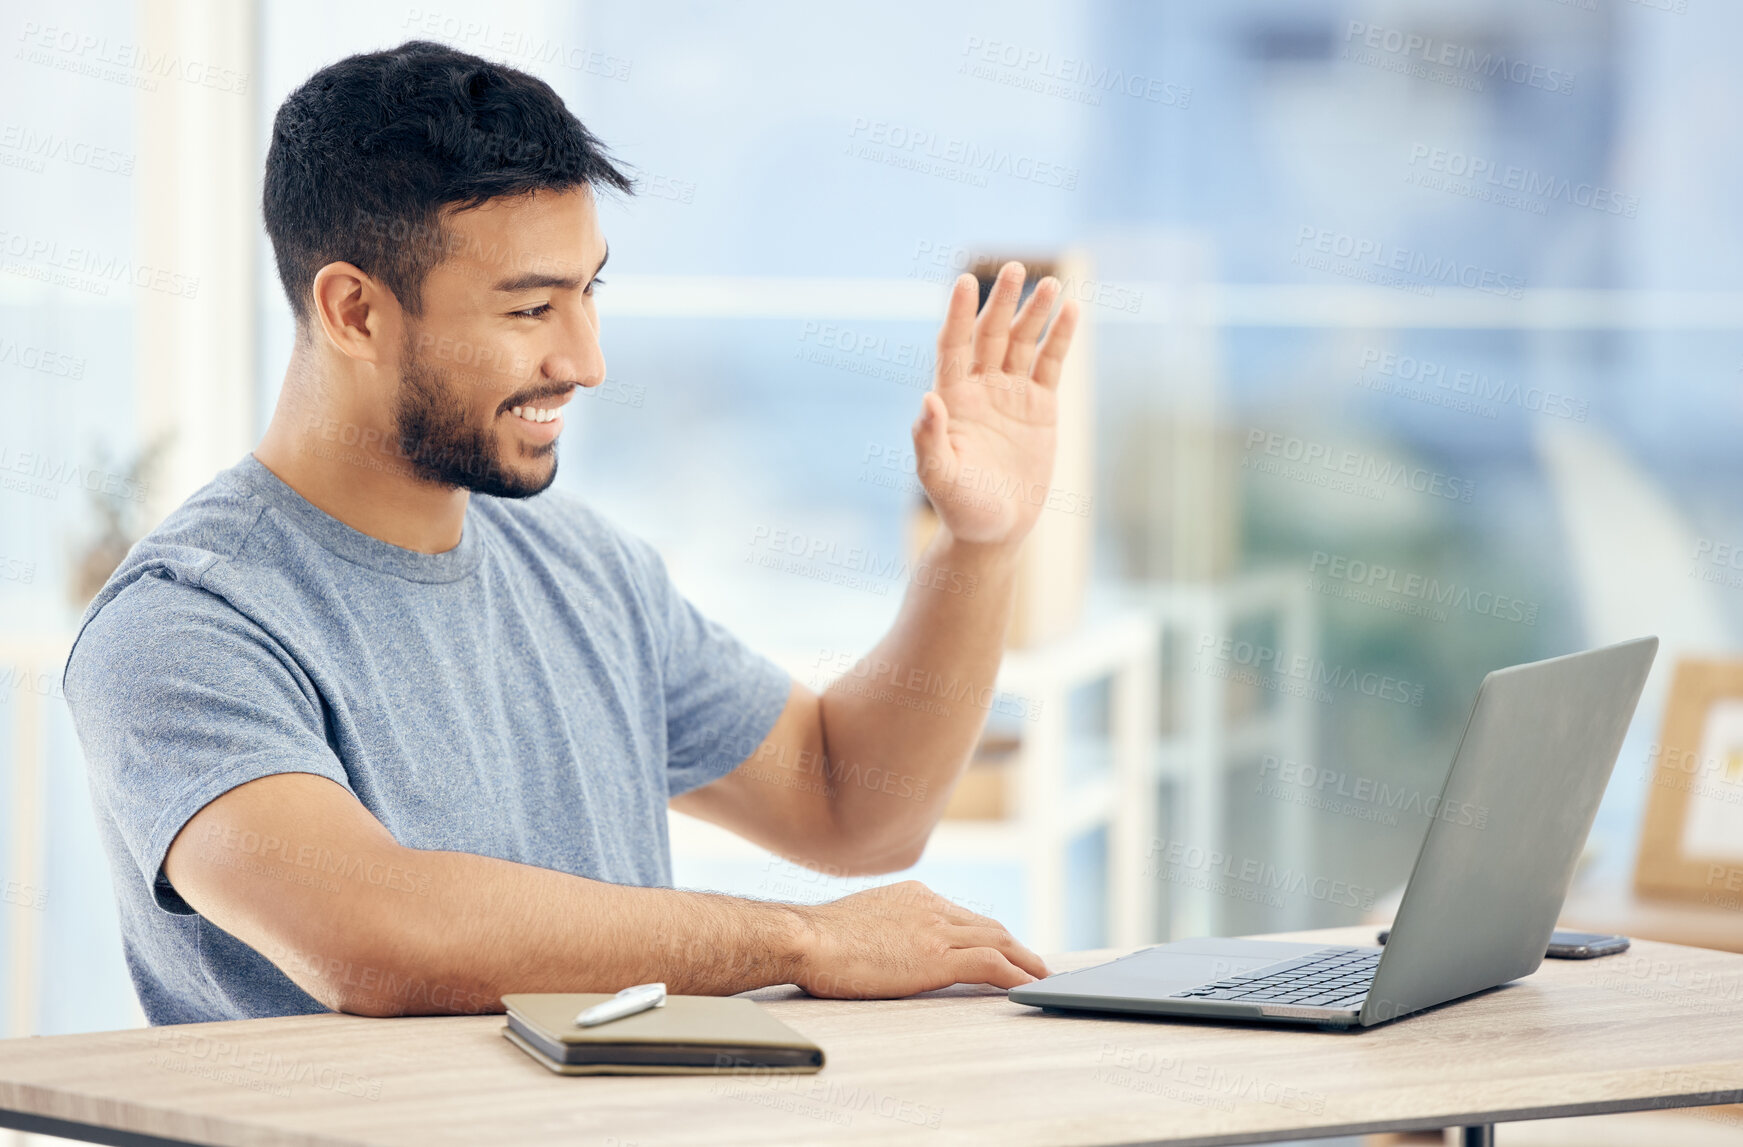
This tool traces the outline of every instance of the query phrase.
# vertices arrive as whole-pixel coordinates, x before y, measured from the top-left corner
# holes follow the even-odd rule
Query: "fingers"
[[[1022,291],[1025,272],[1021,263],[1012,260],[1002,266],[991,290],[987,303],[975,325],[973,338],[972,369],[977,372],[986,369],[1000,369],[1005,360],[1012,318]]]
[[[1018,312],[1010,330],[1010,343],[1004,360],[1003,369],[1006,374],[1019,379],[1027,376],[1036,357],[1036,343],[1060,289],[1059,279],[1047,275],[1038,283],[1031,295]]]
[[[911,896],[915,897],[920,905],[936,912],[953,925],[990,929],[1008,935],[1007,931],[1002,923],[994,918],[977,913],[942,896],[920,881],[908,881],[894,887],[906,889]]]
[[[999,952],[1011,963],[1038,978],[1050,974],[1039,956],[1019,942],[1002,927],[996,925],[992,927],[979,926],[961,927],[953,930],[951,938],[953,944],[959,948],[990,948]]]
[[[947,955],[946,964],[958,983],[983,983],[1006,989],[1017,987],[1032,982],[1036,978],[1010,962],[999,950],[986,947],[953,950]]]
[[[976,309],[978,305],[978,285],[974,275],[966,273],[957,277],[948,302],[946,317],[938,338],[938,377],[945,380],[960,379],[968,372]]]
[[[1075,300],[1068,299],[1060,309],[1040,347],[1039,353],[1032,375],[1033,381],[1048,388],[1057,387],[1062,367],[1078,322],[1079,309]]]
[[[905,911],[917,908],[935,913],[945,919],[944,936],[953,949],[990,947],[1003,953],[1014,963],[1037,977],[1050,974],[1039,956],[1016,940],[999,920],[973,912],[942,896],[921,881],[909,880],[874,890],[881,896],[890,897]]]

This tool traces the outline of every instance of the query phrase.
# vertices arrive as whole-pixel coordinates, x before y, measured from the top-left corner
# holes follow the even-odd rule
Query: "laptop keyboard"
[[[1357,1007],[1369,991],[1381,952],[1365,948],[1326,948],[1280,964],[1269,965],[1224,980],[1176,993],[1171,998],[1239,1001],[1245,1003],[1277,1003],[1311,1007]]]

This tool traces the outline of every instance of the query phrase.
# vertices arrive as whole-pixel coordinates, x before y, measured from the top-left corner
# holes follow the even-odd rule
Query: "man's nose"
[[[606,378],[606,366],[596,327],[584,312],[579,312],[565,327],[560,352],[547,359],[545,370],[547,377],[574,381],[584,388],[598,387]]]

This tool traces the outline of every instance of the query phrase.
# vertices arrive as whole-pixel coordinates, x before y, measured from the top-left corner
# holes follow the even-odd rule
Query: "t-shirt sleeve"
[[[657,624],[663,628],[662,676],[666,713],[668,750],[667,783],[669,796],[676,796],[724,776],[752,754],[765,739],[785,707],[793,681],[789,673],[701,613],[672,583],[663,561],[653,548],[639,544],[645,593]]]
[[[65,691],[90,774],[93,795],[113,819],[120,836],[159,907],[176,914],[195,914],[163,876],[162,864],[173,839],[198,810],[230,789],[267,775],[302,772],[325,776],[350,789],[346,770],[327,744],[318,693],[294,662],[268,634],[217,595],[187,583],[147,574],[121,591],[87,622],[66,664]]]

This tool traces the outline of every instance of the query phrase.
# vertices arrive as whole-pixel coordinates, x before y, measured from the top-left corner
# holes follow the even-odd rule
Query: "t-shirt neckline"
[[[396,546],[361,532],[316,507],[250,453],[231,472],[232,476],[283,514],[322,547],[348,561],[387,574],[418,582],[451,582],[468,576],[477,569],[482,550],[475,512],[476,493],[469,498],[460,541],[453,549],[435,554],[422,553]]]

